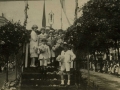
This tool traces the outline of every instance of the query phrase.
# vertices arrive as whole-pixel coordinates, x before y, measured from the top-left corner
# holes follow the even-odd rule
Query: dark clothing
[[[57,56],[60,55],[63,49],[62,47],[58,47],[55,51],[55,57],[59,57]]]
[[[56,59],[58,56],[59,54],[60,56],[63,49],[62,47],[58,47],[55,51],[55,67],[59,67],[59,63],[60,62],[56,61]]]

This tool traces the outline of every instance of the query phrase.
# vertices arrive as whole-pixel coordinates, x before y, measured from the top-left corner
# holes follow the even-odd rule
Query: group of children
[[[41,29],[41,32],[38,36],[36,32],[38,28],[37,25],[33,25],[31,34],[30,47],[30,51],[31,63],[30,67],[36,67],[35,64],[35,59],[37,56],[40,63],[39,67],[40,66],[44,70],[46,70],[47,65],[52,63],[52,66],[55,66],[56,68],[60,66],[61,84],[62,85],[64,85],[64,78],[63,73],[65,70],[68,76],[68,80],[67,85],[70,85],[70,73],[71,63],[76,57],[71,48],[70,48],[68,43],[66,42],[64,42],[64,37],[62,33],[63,32],[58,32],[58,35],[54,36],[53,33],[53,31],[49,31],[49,35],[48,33],[47,35],[44,28]]]
[[[102,72],[105,73],[113,74],[118,75],[119,71],[119,62],[117,61],[112,60],[112,61],[107,60],[103,60],[102,63],[103,64],[102,68]],[[97,71],[99,72],[100,68],[99,64],[96,62],[91,62],[90,67],[92,70]],[[96,66],[95,68],[95,63],[97,63]]]

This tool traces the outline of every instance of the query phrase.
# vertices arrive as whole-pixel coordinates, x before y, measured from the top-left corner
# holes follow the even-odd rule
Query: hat
[[[64,45],[68,45],[67,42],[63,42]]]
[[[40,30],[40,31],[45,30],[45,27],[42,27]]]
[[[63,46],[67,46],[68,47],[69,46],[67,42],[63,42]]]
[[[63,30],[61,29],[59,29],[58,32],[63,32]]]
[[[33,25],[32,28],[32,29],[37,28],[38,30],[38,26],[37,25]]]
[[[49,33],[53,33],[55,31],[51,30],[50,29]]]

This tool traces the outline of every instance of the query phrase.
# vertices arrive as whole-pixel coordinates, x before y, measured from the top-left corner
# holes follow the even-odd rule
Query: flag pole
[[[24,60],[25,58],[25,68],[29,67],[28,66],[28,43],[25,43],[25,47],[22,48],[26,48],[25,49],[24,53],[25,51],[24,55],[25,54]],[[28,17],[27,12],[28,8],[29,10],[28,5],[28,1],[29,0],[25,1],[25,11],[24,9],[25,15],[25,17],[24,26],[26,30],[27,21]]]
[[[78,0],[75,0],[75,20],[77,20],[77,16],[78,4]]]
[[[46,21],[45,8],[45,0],[44,0],[43,11],[42,23],[42,27],[44,27],[45,29],[46,25]]]
[[[62,6],[61,8],[61,30],[62,28]]]

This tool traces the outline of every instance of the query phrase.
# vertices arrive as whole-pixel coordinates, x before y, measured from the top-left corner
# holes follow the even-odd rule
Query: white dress
[[[42,50],[45,51],[39,54],[40,66],[47,66],[48,59],[50,59],[51,55],[49,46],[41,44],[38,48],[40,49],[44,49]]]
[[[30,47],[30,57],[38,57],[38,55],[36,51],[37,51],[38,43],[38,37],[35,31],[32,31],[31,34]]]

